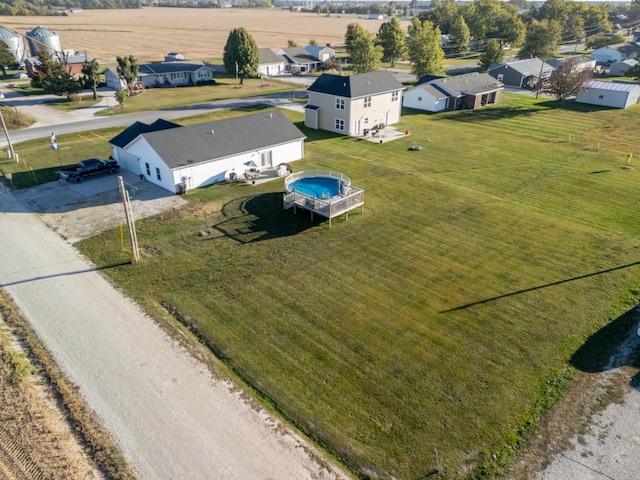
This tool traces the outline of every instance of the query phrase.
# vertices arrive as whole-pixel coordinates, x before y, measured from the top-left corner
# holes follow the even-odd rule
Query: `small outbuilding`
[[[617,82],[607,82],[592,80],[586,83],[586,88],[584,92],[579,92],[576,96],[576,102],[609,107],[614,108],[621,108],[625,109],[637,103],[640,97],[640,84]]]
[[[248,164],[263,169],[298,160],[304,157],[304,134],[289,121],[280,111],[275,110],[185,127],[160,119],[150,125],[136,122],[110,141],[114,157],[121,166],[173,193],[183,193],[188,190],[231,179],[245,172]]]
[[[609,72],[609,75],[614,76],[624,76],[628,70],[639,64],[639,62],[635,59],[628,59],[620,62],[617,62],[611,65]]]

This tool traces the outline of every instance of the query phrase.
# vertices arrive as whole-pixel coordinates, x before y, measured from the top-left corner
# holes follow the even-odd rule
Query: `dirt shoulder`
[[[0,478],[20,480],[37,480],[41,479],[68,480],[102,479],[106,478],[91,459],[88,450],[81,440],[77,438],[65,411],[60,405],[45,376],[34,367],[23,351],[21,343],[4,321],[2,313],[0,313],[0,406]]]

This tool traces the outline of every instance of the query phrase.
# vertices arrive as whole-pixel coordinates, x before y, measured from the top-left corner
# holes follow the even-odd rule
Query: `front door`
[[[352,134],[359,134],[360,132],[360,120],[358,119],[353,122]]]

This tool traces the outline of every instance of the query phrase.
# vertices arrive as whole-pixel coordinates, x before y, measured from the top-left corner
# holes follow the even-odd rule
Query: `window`
[[[147,176],[151,176],[150,166],[149,163],[145,163]]]
[[[597,98],[602,99],[605,97],[603,95],[598,95],[600,96]]]
[[[420,102],[422,101],[422,97],[419,96],[418,99],[419,103]]]
[[[498,74],[497,79],[499,81],[503,81],[503,74]]]
[[[171,75],[171,79],[184,79],[186,75],[185,74],[184,72],[180,72],[176,73],[172,73]]]
[[[335,129],[338,130],[343,131],[345,127],[345,121],[342,119],[336,119],[335,124]]]
[[[156,169],[156,176],[158,181],[161,181],[161,175],[160,170],[157,166]]]
[[[369,96],[364,98],[364,107],[366,108],[371,107],[371,97]]]
[[[369,118],[365,118],[364,121],[365,124],[368,124],[369,120]]]
[[[208,78],[209,76],[209,71],[204,70],[206,71],[199,71],[198,73],[198,77],[201,78]]]
[[[336,98],[336,109],[343,110],[345,109],[345,99],[340,98]]]
[[[399,91],[395,91],[393,92],[392,93],[392,102],[397,101],[398,101],[399,97]]]

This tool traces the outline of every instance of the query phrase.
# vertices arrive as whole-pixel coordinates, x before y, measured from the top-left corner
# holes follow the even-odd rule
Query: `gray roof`
[[[271,64],[286,63],[286,59],[281,55],[274,53],[271,49],[267,48],[260,48],[259,51],[260,60],[259,61],[260,65]]]
[[[29,37],[42,37],[40,38],[52,37],[57,36],[57,33],[49,30],[41,26],[37,26],[26,34]]]
[[[300,47],[292,47],[288,48],[284,48],[277,51],[282,51],[289,61],[295,63],[300,64],[319,63],[318,58],[313,55],[308,51],[304,48]]]
[[[203,62],[199,61],[171,61],[167,62],[157,62],[141,65],[139,68],[139,74],[161,74],[183,72],[193,72],[203,68],[207,68]]]
[[[590,64],[595,62],[595,60],[582,54],[577,54],[579,55],[575,55],[564,57],[556,57],[546,60],[546,63],[550,65],[555,68],[556,68],[565,63],[568,59],[573,59],[576,61],[576,65],[586,64]]]
[[[619,52],[623,54],[627,54],[640,51],[640,45],[635,43],[627,42],[628,43],[615,44],[602,47],[603,49],[608,48]]]
[[[619,91],[630,92],[637,88],[640,88],[638,84],[633,83],[615,82],[606,82],[594,80],[590,80],[584,85],[588,89],[596,89],[610,91]]]
[[[209,162],[235,155],[254,151],[298,140],[304,139],[305,135],[288,120],[280,111],[276,110],[216,121],[203,124],[146,133],[141,135],[170,168],[178,168],[183,166]]]
[[[144,133],[169,129],[182,126],[163,119],[159,119],[150,125],[137,121],[115,137],[109,141],[109,143],[118,147],[124,148],[136,138]]]
[[[513,69],[522,75],[535,76],[537,77],[540,73],[541,69],[548,72],[554,70],[552,66],[542,60],[534,58],[505,63],[489,67],[488,72],[503,67],[507,67]]]
[[[457,96],[468,94],[475,95],[500,89],[504,87],[502,83],[487,73],[481,73],[476,72],[433,80],[431,83],[443,88],[446,91]]]
[[[323,74],[306,90],[315,92],[350,98],[356,98],[404,89],[402,83],[395,78],[390,72],[381,69],[380,71],[370,72],[348,76],[343,76],[331,74]]]

